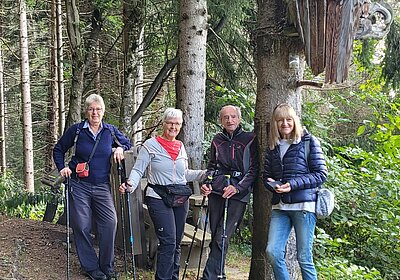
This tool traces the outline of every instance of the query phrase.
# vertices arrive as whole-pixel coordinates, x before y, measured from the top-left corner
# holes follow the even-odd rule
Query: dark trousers
[[[216,280],[221,273],[222,249],[223,221],[225,199],[221,196],[213,193],[208,196],[209,218],[209,222],[211,233],[210,253],[203,273],[203,280]],[[226,229],[225,249],[223,258],[224,265],[230,237],[232,236],[243,217],[244,212],[247,204],[237,200],[230,199],[228,206]]]
[[[96,185],[72,179],[70,181],[70,208],[71,226],[73,230],[77,253],[82,267],[87,272],[100,268],[105,274],[114,270],[114,247],[117,224],[117,218],[112,196],[110,184],[106,183]],[[91,235],[92,227],[92,220],[95,226],[99,243],[99,256],[97,256],[93,246],[93,240]]]
[[[184,230],[189,204],[188,200],[183,206],[173,208],[166,206],[162,200],[150,197],[146,197],[150,216],[154,225],[155,231],[159,241],[157,252],[156,270],[155,279],[158,280],[179,280],[179,273],[181,249],[180,244],[184,234]]]

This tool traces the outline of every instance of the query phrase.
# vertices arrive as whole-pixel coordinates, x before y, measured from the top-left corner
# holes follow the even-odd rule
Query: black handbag
[[[149,187],[153,188],[153,189],[162,199],[165,204],[169,207],[177,207],[182,206],[189,198],[191,194],[192,196],[192,191],[190,187],[186,185],[181,184],[165,185],[158,185],[148,184]]]

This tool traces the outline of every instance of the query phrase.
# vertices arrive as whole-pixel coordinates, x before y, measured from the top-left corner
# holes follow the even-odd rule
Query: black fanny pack
[[[192,196],[192,191],[190,187],[186,185],[175,184],[171,185],[158,185],[148,184],[149,187],[153,188],[154,191],[161,197],[165,204],[169,207],[177,207],[182,206],[189,198],[191,194]]]

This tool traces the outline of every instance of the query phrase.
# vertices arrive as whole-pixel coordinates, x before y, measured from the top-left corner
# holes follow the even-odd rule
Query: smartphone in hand
[[[283,183],[279,181],[271,181],[273,182],[268,182],[268,186],[269,184],[272,188],[276,189],[278,185],[279,186],[283,184]]]

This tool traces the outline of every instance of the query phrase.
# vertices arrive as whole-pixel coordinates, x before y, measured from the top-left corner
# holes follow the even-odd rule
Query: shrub
[[[21,218],[37,219],[38,220],[43,218],[44,213],[47,202],[54,200],[58,202],[62,201],[62,195],[60,194],[56,195],[47,188],[38,189],[37,193],[30,193],[25,191],[23,183],[15,178],[11,174],[5,173],[0,179],[0,214]]]

